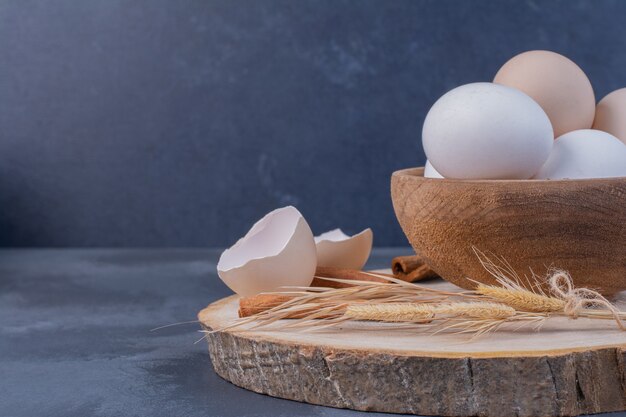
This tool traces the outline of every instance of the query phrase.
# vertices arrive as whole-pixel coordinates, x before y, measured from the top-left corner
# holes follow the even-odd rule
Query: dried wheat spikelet
[[[483,295],[498,301],[520,311],[545,313],[556,312],[564,312],[565,301],[561,299],[541,294],[535,293],[523,288],[506,288],[479,284],[475,290],[479,294]]]
[[[584,317],[590,319],[613,320],[621,330],[626,330],[622,320],[626,319],[626,312],[621,312],[600,294],[590,289],[574,287],[572,278],[565,271],[554,271],[544,280],[533,274],[530,278],[521,279],[505,259],[496,257],[496,262],[491,260],[483,253],[474,249],[479,260],[485,269],[493,275],[499,286],[477,283],[476,290],[454,292],[402,281],[386,275],[369,272],[360,272],[387,281],[381,282],[363,281],[324,277],[323,280],[351,284],[349,288],[313,287],[291,287],[272,294],[285,301],[252,315],[235,321],[222,329],[216,329],[211,332],[232,328],[261,329],[267,326],[280,330],[316,330],[357,320],[377,321],[392,326],[415,325],[419,328],[439,332],[469,333],[476,337],[512,323],[516,329],[525,326],[533,326],[538,330],[549,317],[557,316],[571,318]],[[383,327],[373,327],[374,331]]]
[[[500,320],[512,317],[516,314],[515,309],[506,305],[500,303],[486,302],[455,302],[457,303],[431,304],[403,303],[385,304],[357,304],[348,306],[344,315],[349,318],[355,320],[381,321],[388,322],[424,322],[433,319],[451,317],[466,317],[479,319]]]
[[[428,304],[406,303],[392,303],[388,304],[357,304],[349,305],[344,313],[345,317],[355,320],[381,321],[390,322],[422,322],[433,317],[435,313],[434,305]]]

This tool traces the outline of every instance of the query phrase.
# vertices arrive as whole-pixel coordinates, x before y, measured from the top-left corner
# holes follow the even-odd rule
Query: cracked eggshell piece
[[[250,296],[263,292],[274,291],[283,286],[309,286],[313,279],[317,263],[316,246],[312,232],[307,222],[296,208],[289,206],[272,211],[255,224],[248,233],[230,248],[222,253],[217,266],[218,274],[225,284],[240,296]]]
[[[317,249],[318,266],[323,267],[345,268],[348,269],[361,270],[367,261],[371,252],[373,241],[373,234],[372,230],[368,228],[357,234],[352,236],[348,236],[340,229],[335,229],[315,237],[315,241]]]

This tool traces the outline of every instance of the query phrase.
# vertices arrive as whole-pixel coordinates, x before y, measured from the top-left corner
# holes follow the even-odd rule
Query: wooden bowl
[[[550,268],[564,269],[570,273],[576,285],[597,289],[607,296],[626,289],[626,177],[599,179],[571,180],[464,180],[423,178],[423,168],[413,168],[394,172],[391,179],[391,191],[394,210],[400,225],[417,254],[423,257],[428,264],[445,279],[463,288],[472,288],[475,284],[472,280],[492,285],[496,281],[481,265],[474,248],[487,254],[504,258],[521,277],[530,275],[531,270],[540,275],[546,274]]]

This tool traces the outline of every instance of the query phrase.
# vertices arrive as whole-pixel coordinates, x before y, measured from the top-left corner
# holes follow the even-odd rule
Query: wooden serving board
[[[379,323],[351,323],[335,328],[311,332],[283,330],[238,330],[216,332],[207,337],[210,355],[215,370],[221,377],[243,388],[277,397],[335,407],[369,411],[448,416],[572,416],[582,414],[626,410],[626,333],[616,329],[615,322],[584,319],[573,320],[555,318],[547,321],[541,331],[508,329],[470,340],[470,336],[454,334],[431,334],[415,329],[394,329]],[[199,313],[199,319],[205,329],[220,329],[237,318],[238,297],[232,296],[213,303]],[[452,291],[460,289],[442,280],[424,284]],[[616,300],[620,308],[626,309],[626,298]]]

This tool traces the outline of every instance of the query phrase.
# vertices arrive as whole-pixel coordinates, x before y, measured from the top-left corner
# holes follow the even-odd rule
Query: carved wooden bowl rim
[[[424,172],[424,167],[417,167],[407,168],[395,171],[391,176],[395,177],[410,178],[419,181],[438,181],[442,183],[451,183],[473,185],[489,184],[498,185],[505,185],[511,183],[517,185],[526,184],[531,184],[535,186],[538,184],[543,183],[552,185],[557,184],[562,186],[580,184],[588,185],[597,184],[626,183],[626,177],[587,178],[583,179],[527,179],[463,179],[441,178],[427,178],[423,176]]]

